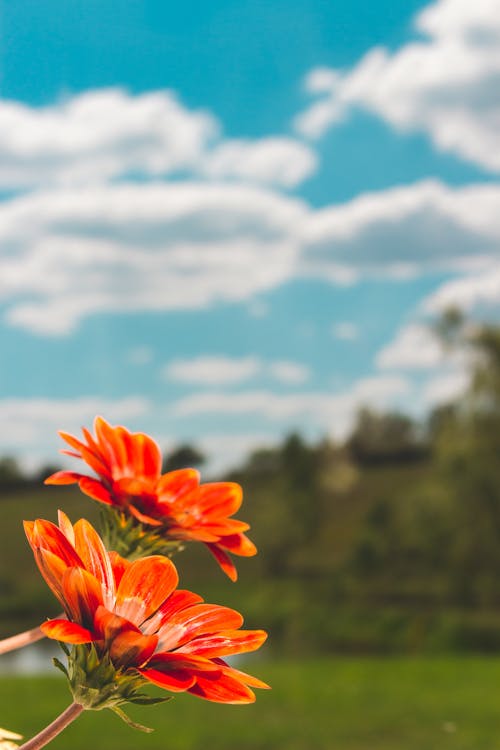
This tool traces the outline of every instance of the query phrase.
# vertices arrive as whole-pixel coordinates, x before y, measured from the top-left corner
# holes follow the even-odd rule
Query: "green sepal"
[[[60,660],[55,657],[52,660],[54,666],[58,669],[68,678],[69,678],[68,672],[66,668],[62,663]]]
[[[140,694],[129,699],[129,702],[139,705],[154,705],[168,702],[172,700],[174,696],[160,697],[152,697]]]
[[[111,506],[104,506],[100,508],[101,529],[101,535],[107,549],[112,549],[125,558],[132,561],[139,558],[156,554],[171,557],[177,552],[182,550],[184,546],[180,540],[168,539],[168,527],[153,527],[141,523],[131,515]]]
[[[154,731],[154,729],[145,726],[130,719],[124,711],[116,706],[110,708],[111,712],[112,711],[129,726],[132,728],[146,733],[150,733]]]
[[[117,669],[112,662],[107,652],[100,654],[94,644],[81,644],[73,646],[68,658],[67,675],[75,702],[82,705],[88,710],[100,710],[113,707],[128,702],[136,696],[142,697],[143,693],[138,692],[147,682],[137,671]]]

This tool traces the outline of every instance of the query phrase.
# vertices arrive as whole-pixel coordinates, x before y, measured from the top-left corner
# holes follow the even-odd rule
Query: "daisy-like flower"
[[[0,750],[18,750],[18,744],[12,740],[22,740],[22,735],[16,733],[2,728],[0,728]]]
[[[94,424],[95,436],[83,427],[83,441],[64,432],[59,433],[70,447],[60,452],[83,460],[98,476],[93,477],[72,471],[59,471],[47,478],[45,484],[77,484],[84,493],[116,512],[108,519],[106,538],[108,545],[126,556],[157,550],[162,551],[162,543],[178,544],[184,541],[199,541],[206,545],[226,574],[234,581],[237,577],[236,569],[228,553],[243,556],[254,556],[256,548],[244,533],[250,526],[246,523],[230,517],[239,510],[242,500],[242,489],[237,483],[229,482],[200,484],[199,473],[193,469],[184,469],[161,474],[162,458],[159,446],[151,437],[142,433],[132,433],[122,426],[111,426],[102,417],[97,417]]]
[[[68,619],[51,619],[40,626],[46,636],[66,644],[74,644],[67,671],[75,701],[86,708],[116,708],[120,703],[155,701],[137,693],[137,689],[150,682],[173,692],[187,692],[205,699],[222,703],[250,703],[256,699],[251,687],[268,687],[265,683],[228,665],[221,657],[256,650],[265,641],[266,633],[261,630],[240,630],[243,620],[239,613],[226,607],[204,603],[201,597],[189,591],[177,589],[178,577],[175,566],[168,558],[156,555],[129,562],[113,552],[109,554],[101,539],[90,523],[83,519],[73,526],[65,514],[59,513],[59,526],[45,520],[25,523],[25,530],[39,568],[47,583],[62,605]]]

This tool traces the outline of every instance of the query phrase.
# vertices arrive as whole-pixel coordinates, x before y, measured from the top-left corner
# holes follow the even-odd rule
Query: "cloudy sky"
[[[497,0],[376,0],[213,0],[173,4],[155,0],[3,0],[0,9],[0,452],[18,455],[30,466],[57,458],[57,428],[74,431],[100,413],[111,421],[151,432],[165,446],[192,439],[211,456],[213,472],[233,463],[252,446],[273,442],[295,428],[310,438],[345,435],[360,404],[406,409],[419,414],[465,387],[461,362],[445,355],[429,330],[430,321],[452,304],[481,319],[497,319],[500,308],[500,21]]]

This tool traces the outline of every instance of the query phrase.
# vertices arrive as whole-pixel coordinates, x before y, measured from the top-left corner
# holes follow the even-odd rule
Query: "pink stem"
[[[39,626],[13,636],[0,640],[0,655],[25,646],[38,641],[45,637]]]
[[[85,708],[81,705],[73,702],[69,707],[64,710],[55,720],[41,731],[34,737],[19,747],[19,750],[38,750],[43,747],[56,737],[59,733],[81,714]]]

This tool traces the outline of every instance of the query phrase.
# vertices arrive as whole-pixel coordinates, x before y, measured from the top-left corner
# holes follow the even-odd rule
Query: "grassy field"
[[[152,735],[143,735],[128,728],[109,712],[84,714],[51,744],[53,748],[124,750],[203,750],[207,748],[249,750],[411,750],[500,750],[500,658],[462,658],[437,659],[350,659],[334,658],[312,661],[266,663],[255,661],[250,670],[272,683],[273,691],[260,691],[256,705],[239,707],[214,705],[188,696],[181,696],[162,706],[144,708],[132,707],[129,713],[135,719],[156,728]],[[57,677],[18,678],[0,680],[0,724],[30,736],[55,716],[69,701],[64,680]]]

